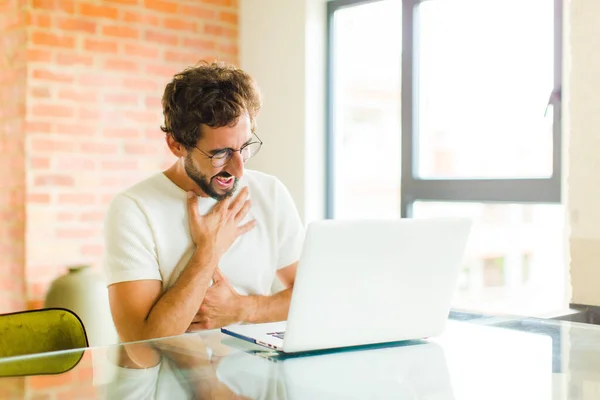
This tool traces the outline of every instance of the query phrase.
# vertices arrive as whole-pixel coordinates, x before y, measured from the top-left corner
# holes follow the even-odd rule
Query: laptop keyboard
[[[278,338],[283,340],[285,332],[271,332],[273,333],[268,333],[268,335]]]

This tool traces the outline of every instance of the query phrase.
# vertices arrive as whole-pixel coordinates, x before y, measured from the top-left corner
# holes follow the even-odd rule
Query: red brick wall
[[[162,122],[160,99],[165,85],[174,73],[202,59],[215,58],[237,63],[237,0],[109,0],[101,1],[79,0],[27,0],[27,79],[26,136],[27,197],[26,271],[29,307],[39,307],[51,280],[63,272],[66,265],[81,263],[100,264],[102,251],[102,223],[106,206],[116,192],[171,163],[173,159],[167,152],[159,126]],[[0,212],[5,204],[14,205],[22,196],[23,169],[18,157],[13,161],[20,170],[14,176],[15,195],[7,199],[0,198]],[[13,140],[13,152],[18,154],[24,143]],[[22,220],[22,209],[14,218],[16,228]]]
[[[24,134],[25,114],[26,66],[25,60],[26,48],[26,27],[24,2],[18,0],[0,1],[0,312],[21,309],[25,307],[24,259],[25,251],[24,235],[25,217],[25,173],[24,154],[25,138]]]
[[[25,183],[24,142],[26,67],[25,60],[26,34],[25,9],[19,0],[0,1],[0,312],[12,311],[25,308],[24,256],[25,252],[24,234],[25,218]],[[25,378],[16,378],[0,385],[0,398],[22,398],[25,393]]]

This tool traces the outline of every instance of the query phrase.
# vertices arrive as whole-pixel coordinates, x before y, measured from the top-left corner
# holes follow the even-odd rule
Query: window
[[[566,307],[566,266],[563,255],[564,210],[561,201],[561,70],[562,2],[558,0],[381,0],[377,1],[335,0],[329,2],[327,216],[331,218],[469,216],[475,221],[454,302],[455,307],[502,312],[541,314]]]
[[[400,82],[401,54],[397,49],[401,48],[402,32],[399,20],[402,4],[400,0],[388,0],[338,8],[331,18],[330,37],[335,44],[330,57],[330,76],[336,80],[330,92],[333,100],[329,103],[333,109],[330,122],[335,134],[330,136],[329,168],[330,180],[328,203],[336,218],[400,217],[400,135]]]

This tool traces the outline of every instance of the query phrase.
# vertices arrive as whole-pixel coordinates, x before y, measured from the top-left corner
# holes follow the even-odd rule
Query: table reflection
[[[422,341],[401,343],[390,347],[325,352],[314,355],[286,356],[256,348],[235,339],[223,338],[220,343],[207,343],[206,338],[198,336],[188,336],[149,344],[127,345],[120,349],[117,372],[107,391],[107,398],[134,399],[144,398],[159,399],[199,398],[222,399],[312,399],[316,398],[339,399],[429,399],[454,400],[450,378],[443,349],[439,344]]]

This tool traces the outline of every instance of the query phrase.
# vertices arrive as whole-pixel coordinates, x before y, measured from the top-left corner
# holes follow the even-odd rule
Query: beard
[[[210,178],[199,171],[194,164],[189,154],[185,159],[184,166],[186,173],[190,179],[194,181],[205,194],[218,201],[224,200],[226,198],[232,196],[236,189],[238,184],[238,178],[233,177],[234,181],[230,189],[223,191],[217,191],[213,182],[218,177],[228,178],[232,175],[223,171],[216,175]]]

